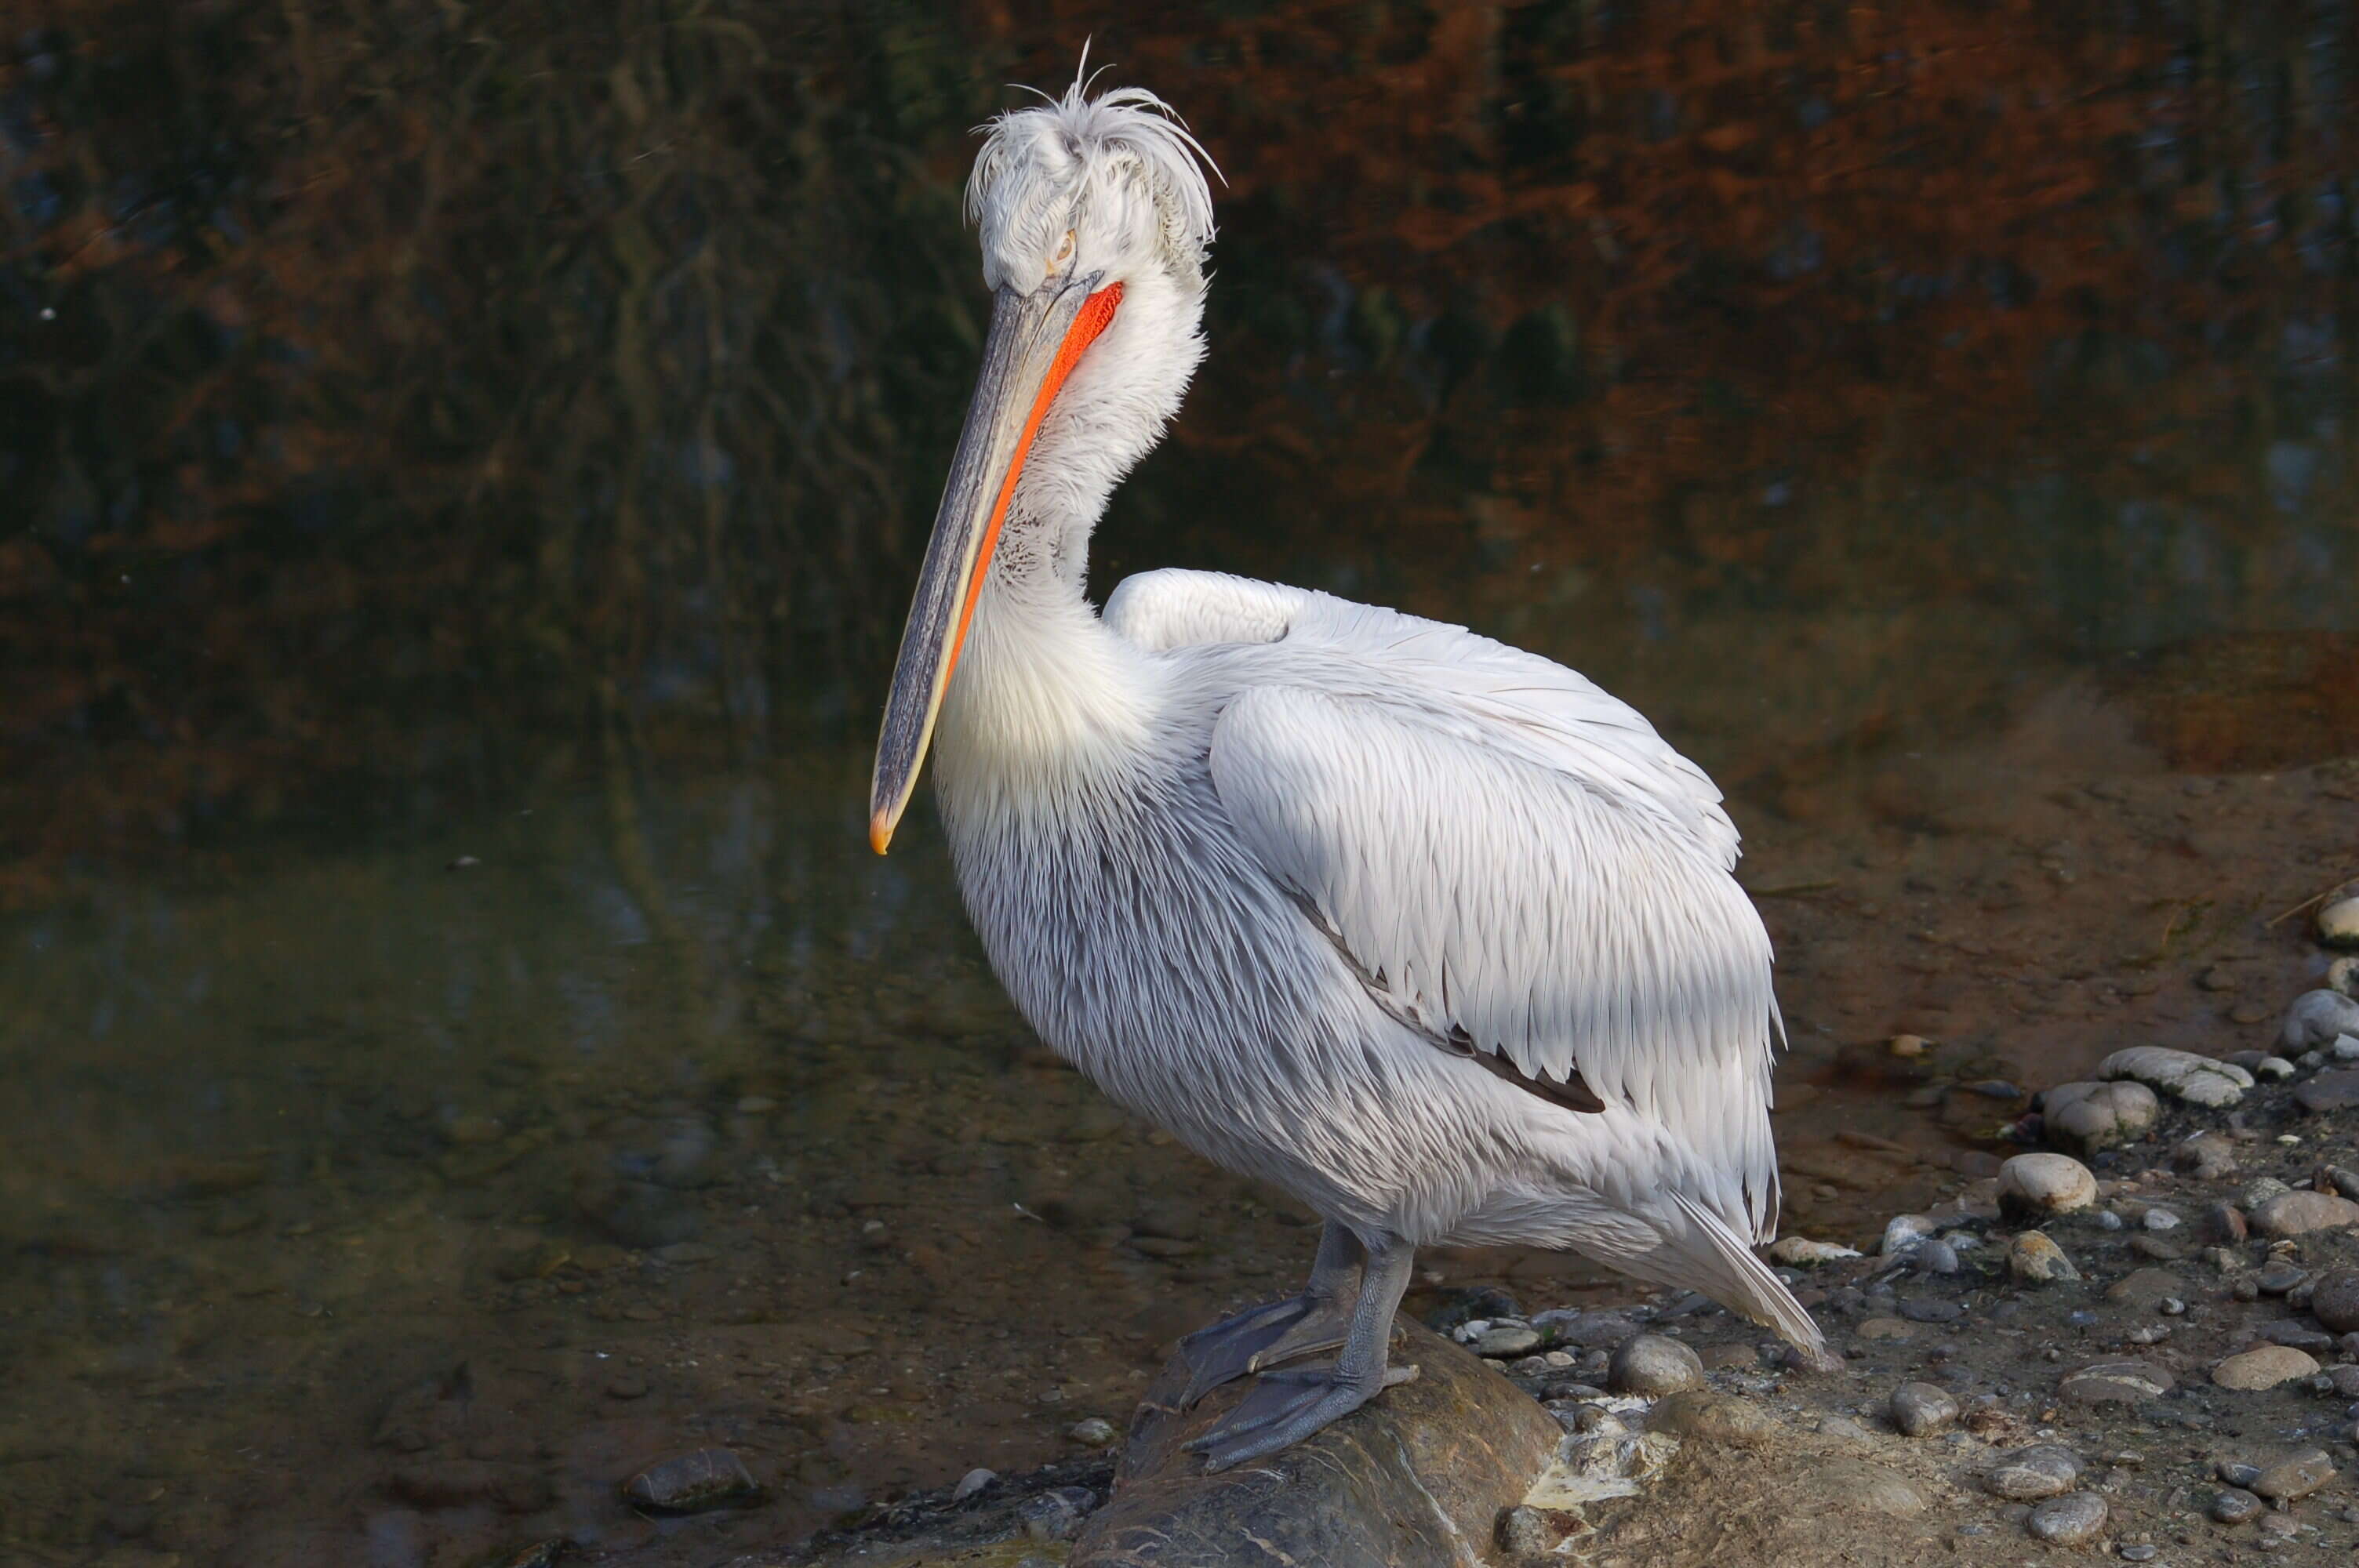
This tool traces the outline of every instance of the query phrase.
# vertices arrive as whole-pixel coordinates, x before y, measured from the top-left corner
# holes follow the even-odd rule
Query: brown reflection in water
[[[2359,633],[2318,631],[2214,634],[2159,651],[2112,673],[2108,682],[2136,711],[2141,733],[2176,768],[2204,773],[2299,766],[2315,758],[2359,753]]]
[[[1068,0],[1028,7],[591,3],[132,5],[71,0],[0,59],[0,148],[10,261],[0,314],[0,474],[16,501],[0,540],[0,654],[20,676],[0,700],[0,897],[39,899],[78,854],[153,854],[363,798],[495,801],[564,737],[658,755],[756,757],[865,721],[978,338],[978,286],[955,206],[973,122],[1007,101],[1004,81],[1063,81],[1082,38],[1182,106],[1227,171],[1208,371],[1168,449],[1125,489],[1103,536],[1100,576],[1177,561],[1279,575],[1479,624],[1578,662],[1741,773],[1766,730],[1801,754],[1985,719],[2025,659],[2090,660],[2218,629],[2351,628],[2354,273],[2347,6],[2089,13],[2031,4],[1363,6],[1302,3],[1156,13]],[[1821,696],[1904,676],[1874,709],[1703,715],[1728,669],[1773,669],[1810,639],[1849,639],[1857,658]]]

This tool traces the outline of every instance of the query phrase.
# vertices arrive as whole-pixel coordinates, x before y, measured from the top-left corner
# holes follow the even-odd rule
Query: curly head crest
[[[1165,102],[1145,88],[1117,88],[1090,98],[1087,81],[1079,75],[1065,93],[1034,106],[1005,113],[977,130],[987,134],[965,192],[965,216],[982,229],[987,277],[1015,269],[998,261],[1052,248],[1055,237],[1070,226],[1118,243],[1126,239],[1149,238],[1164,264],[1181,276],[1200,279],[1203,254],[1214,237],[1212,202],[1205,170],[1220,173],[1197,139]]]

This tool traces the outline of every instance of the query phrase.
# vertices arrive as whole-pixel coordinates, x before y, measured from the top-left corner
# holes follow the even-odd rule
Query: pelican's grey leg
[[[1415,1368],[1387,1368],[1388,1345],[1393,1317],[1411,1276],[1414,1248],[1395,1239],[1368,1251],[1360,1294],[1353,1309],[1342,1350],[1332,1367],[1265,1372],[1253,1390],[1216,1429],[1187,1443],[1188,1449],[1206,1454],[1208,1471],[1217,1471],[1282,1450],[1364,1404],[1384,1388],[1416,1377]]]
[[[1222,1384],[1299,1356],[1334,1348],[1343,1343],[1353,1306],[1360,1294],[1364,1249],[1347,1227],[1327,1221],[1305,1291],[1300,1295],[1258,1305],[1182,1338],[1180,1350],[1192,1375],[1180,1402],[1185,1409]]]

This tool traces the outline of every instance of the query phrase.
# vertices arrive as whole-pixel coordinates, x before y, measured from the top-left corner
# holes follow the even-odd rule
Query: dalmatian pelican
[[[1183,1339],[1192,1400],[1239,1377],[1255,1386],[1194,1447],[1218,1470],[1284,1449],[1415,1373],[1387,1365],[1391,1325],[1419,1245],[1501,1244],[1573,1249],[1643,1281],[1701,1292],[1824,1359],[1814,1322],[1752,1249],[1773,1238],[1780,1193],[1768,1114],[1778,1020],[1766,928],[1733,874],[1739,839],[1713,784],[1631,708],[1571,669],[1458,627],[1300,589],[1199,570],[1157,569],[1122,581],[1098,612],[1085,593],[1089,541],[1114,485],[1162,437],[1201,359],[1212,208],[1202,148],[1160,98],[1135,87],[1093,95],[1080,78],[1067,92],[991,122],[966,193],[993,305],[987,341],[901,645],[873,773],[871,844],[885,852],[931,747],[940,817],[965,903],[997,976],[1038,1035],[1115,1100],[1213,1162],[1288,1192],[1325,1221],[1306,1287]]]

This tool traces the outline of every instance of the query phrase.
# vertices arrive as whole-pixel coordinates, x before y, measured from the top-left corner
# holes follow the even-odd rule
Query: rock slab
[[[1417,1366],[1420,1374],[1288,1450],[1214,1476],[1180,1444],[1213,1426],[1244,1395],[1248,1380],[1214,1392],[1190,1411],[1177,1408],[1188,1374],[1177,1358],[1164,1368],[1134,1416],[1109,1503],[1092,1517],[1074,1543],[1069,1568],[1218,1568],[1245,1561],[1388,1564],[1408,1568],[1461,1568],[1470,1542],[1490,1541],[1502,1511],[1517,1505],[1555,1451],[1561,1429],[1538,1405],[1471,1353],[1405,1318],[1397,1325],[1392,1363]]]
[[[2241,1066],[2183,1051],[2157,1046],[2136,1046],[2112,1053],[2100,1065],[2096,1076],[2102,1080],[2131,1079],[2192,1104],[2217,1109],[2235,1105],[2254,1084],[2253,1075]]]

